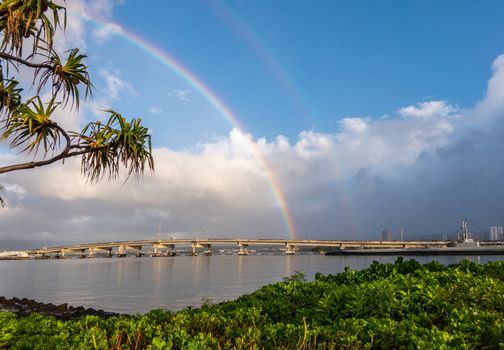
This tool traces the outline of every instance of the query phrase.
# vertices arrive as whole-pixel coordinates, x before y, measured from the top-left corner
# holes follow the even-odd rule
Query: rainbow
[[[285,69],[283,64],[281,64],[275,54],[265,45],[264,41],[259,38],[254,30],[228,6],[220,2],[210,2],[210,6],[214,7],[214,11],[218,12],[229,29],[238,36],[241,40],[256,56],[276,79],[289,97],[293,105],[304,119],[308,121],[312,124],[311,116],[305,105],[303,97],[295,83]]]
[[[241,124],[238,118],[219,96],[218,96],[192,72],[181,63],[177,61],[174,57],[143,38],[130,31],[129,31],[114,23],[105,23],[95,18],[85,15],[84,19],[93,23],[100,28],[113,26],[122,30],[113,33],[122,38],[137,48],[141,50],[174,72],[189,84],[205,98],[221,115],[225,117],[230,124],[244,133],[246,133],[245,129]],[[254,155],[266,171],[269,184],[273,194],[281,210],[284,222],[289,235],[293,239],[297,239],[298,237],[294,221],[290,212],[286,198],[278,178],[271,169],[266,160],[258,149],[254,146]]]

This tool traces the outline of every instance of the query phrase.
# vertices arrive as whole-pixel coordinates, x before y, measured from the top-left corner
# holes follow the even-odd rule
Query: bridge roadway
[[[92,257],[97,253],[102,252],[109,256],[117,255],[121,257],[126,256],[128,251],[133,251],[138,257],[146,254],[141,250],[149,245],[152,249],[150,254],[154,256],[177,255],[176,247],[189,246],[189,255],[197,255],[198,249],[204,249],[203,254],[212,255],[212,246],[235,246],[239,248],[238,255],[248,255],[248,246],[279,246],[285,249],[287,255],[295,254],[297,247],[326,247],[342,249],[351,248],[413,248],[446,247],[450,241],[425,241],[421,240],[411,241],[346,240],[298,240],[276,239],[213,238],[211,239],[184,239],[154,240],[140,240],[92,243],[87,243],[54,247],[46,247],[27,251],[28,256],[38,258],[54,257],[59,258],[63,257],[67,254],[79,254],[83,257]]]

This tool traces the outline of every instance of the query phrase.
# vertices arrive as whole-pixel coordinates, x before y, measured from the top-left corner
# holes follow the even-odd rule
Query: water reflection
[[[217,302],[236,298],[242,294],[251,292],[266,284],[281,281],[283,276],[291,276],[296,270],[305,273],[308,279],[312,279],[316,271],[324,274],[341,272],[347,265],[357,270],[367,267],[375,260],[383,263],[395,261],[396,257],[384,256],[371,257],[365,256],[322,256],[318,254],[290,256],[279,255],[243,256],[186,256],[151,258],[112,258],[11,261],[0,261],[0,295],[8,297],[25,297],[58,304],[66,302],[72,305],[78,305],[125,313],[143,313],[154,308],[162,308],[178,310],[189,305],[197,306],[207,299]],[[420,263],[437,260],[444,264],[456,263],[464,258],[455,256],[436,257],[414,256]],[[469,260],[482,263],[492,260],[502,260],[504,256],[469,256]]]

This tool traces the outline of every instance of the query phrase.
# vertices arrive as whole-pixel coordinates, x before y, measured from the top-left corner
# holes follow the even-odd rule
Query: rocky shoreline
[[[77,318],[88,315],[93,315],[101,317],[111,317],[119,314],[111,312],[107,312],[102,310],[97,310],[90,308],[85,308],[81,306],[77,307],[69,306],[67,303],[59,305],[55,305],[51,303],[42,303],[26,298],[20,299],[15,297],[10,299],[0,296],[0,311],[12,312],[21,317],[27,316],[33,313],[38,313],[43,315],[52,316],[62,320],[68,320]]]

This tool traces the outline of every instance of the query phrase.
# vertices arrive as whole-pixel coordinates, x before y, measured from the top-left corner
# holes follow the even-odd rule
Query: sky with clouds
[[[54,118],[67,128],[78,129],[87,121],[103,118],[103,109],[112,107],[126,116],[141,117],[153,136],[156,171],[140,181],[104,181],[93,186],[81,178],[79,159],[39,169],[0,175],[7,207],[0,210],[0,249],[72,242],[157,238],[160,224],[163,237],[230,237],[356,239],[379,238],[381,229],[404,227],[406,238],[456,232],[460,219],[467,216],[471,230],[486,231],[490,225],[504,225],[504,155],[504,24],[499,15],[504,9],[502,1],[445,1],[375,2],[209,1],[151,2],[147,9],[145,3],[126,0],[73,0],[69,3],[67,33],[58,37],[57,47],[61,52],[77,45],[86,51],[95,89],[93,100],[88,100],[77,116],[70,110],[60,110]],[[145,50],[144,42],[180,63],[234,113],[239,123],[231,123],[206,95],[189,81]],[[0,144],[0,165],[24,160],[22,156]]]

